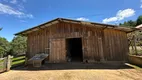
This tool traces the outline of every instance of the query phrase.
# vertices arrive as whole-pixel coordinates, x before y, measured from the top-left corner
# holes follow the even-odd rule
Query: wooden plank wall
[[[51,39],[51,51],[52,55],[51,53],[49,57],[50,62],[54,63],[65,62],[66,62],[66,54],[65,49],[66,51],[65,43],[65,39]],[[61,46],[61,44],[62,44],[62,45]]]
[[[90,62],[99,61],[102,59],[102,55],[103,55],[105,60],[124,60],[124,58],[127,52],[128,52],[127,49],[128,45],[127,44],[127,38],[126,33],[121,31],[110,29],[105,29],[105,30],[97,28],[93,28],[86,25],[76,24],[69,23],[65,22],[60,22],[60,24],[58,23],[43,29],[41,29],[38,31],[33,32],[29,34],[28,35],[28,53],[29,58],[35,55],[35,54],[43,52],[50,53],[50,52],[55,55],[56,54],[60,54],[60,52],[65,52],[65,49],[61,48],[61,51],[55,49],[55,53],[49,50],[50,48],[50,43],[52,47],[52,45],[50,41],[58,39],[58,47],[62,47],[62,45],[65,45],[65,39],[70,38],[82,38],[83,60],[86,61],[86,60]],[[61,54],[63,55],[54,56],[54,58],[50,58],[50,60],[54,59],[58,57],[62,59],[59,60],[64,61],[66,54]],[[118,58],[119,55],[122,58]],[[101,44],[103,45],[100,45]]]
[[[100,55],[99,53],[101,52],[99,48],[99,46],[103,46],[98,44],[99,38],[102,38],[103,33],[102,29],[95,28],[91,29],[93,28],[87,26],[87,25],[74,24],[68,23],[61,23],[60,26],[60,27],[54,29],[56,29],[54,33],[54,38],[65,38],[63,39],[70,38],[82,38],[82,43],[83,47],[82,45],[83,49],[82,47],[83,51],[83,60],[86,61],[86,60],[90,62],[99,61],[101,56]]]
[[[127,34],[124,32],[111,29],[105,29],[104,32],[104,45],[105,43],[103,50],[104,48],[104,57],[106,61],[125,61],[127,59],[128,49]]]
[[[46,29],[42,29],[38,31],[33,32],[27,35],[28,37],[27,43],[28,41],[27,45],[28,43],[27,50],[28,58],[30,58],[36,54],[39,53],[49,53],[49,40],[50,34],[49,36],[50,32],[48,28],[44,28]]]

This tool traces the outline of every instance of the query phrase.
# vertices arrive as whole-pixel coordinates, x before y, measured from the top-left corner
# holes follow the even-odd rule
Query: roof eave
[[[56,19],[46,22],[37,26],[33,27],[29,29],[27,29],[23,31],[19,32],[13,35],[22,35],[26,32],[37,28],[40,29],[41,27],[42,26],[49,23],[60,20],[60,18],[56,18]]]
[[[19,32],[13,35],[27,35],[25,34],[31,31],[35,31],[50,23],[52,24],[52,22],[57,21],[61,21],[66,22],[64,21],[72,22],[79,23],[83,24],[84,23],[96,25],[108,26],[117,30],[123,31],[127,33],[129,33],[140,29],[134,28],[129,28],[123,27],[116,25],[105,24],[92,22],[82,21],[74,20],[62,18],[57,18],[53,20],[47,22],[34,27],[23,31]]]

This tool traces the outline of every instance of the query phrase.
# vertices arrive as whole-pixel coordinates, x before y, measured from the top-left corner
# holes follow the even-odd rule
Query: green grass
[[[3,62],[3,60],[0,60],[0,62]]]
[[[26,57],[24,56],[19,56],[21,57],[12,58],[12,61],[22,59]]]
[[[0,66],[0,69],[4,67],[2,66]]]
[[[3,60],[0,60],[0,65],[0,69],[3,68],[2,64],[1,63],[3,63]]]
[[[18,61],[12,62],[12,66],[15,65],[21,64],[25,62],[25,60],[20,60]]]
[[[2,66],[3,64],[1,64],[2,62],[3,63],[3,60],[0,61],[0,70],[1,69],[4,67]]]

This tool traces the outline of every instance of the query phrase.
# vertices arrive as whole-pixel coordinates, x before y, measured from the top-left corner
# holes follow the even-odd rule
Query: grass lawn
[[[3,69],[3,65],[2,67],[3,63],[3,60],[0,60],[0,70]]]
[[[4,67],[2,66],[0,66],[0,69]]]

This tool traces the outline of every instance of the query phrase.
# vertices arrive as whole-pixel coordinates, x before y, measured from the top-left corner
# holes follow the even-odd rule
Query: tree
[[[142,24],[142,14],[141,17],[140,15],[136,21],[137,21],[137,25],[136,23],[137,26],[141,24]]]
[[[27,44],[26,42],[27,38],[22,36],[18,36],[14,37],[14,38],[11,43],[11,48],[10,52],[12,55],[16,55],[25,53],[26,52]]]
[[[119,23],[120,26],[129,27],[135,27],[141,24],[142,24],[142,15],[140,15],[137,19],[136,21],[131,21],[133,20],[126,21],[123,23]]]
[[[123,23],[118,24],[121,26],[128,27],[135,27],[136,23],[136,21],[129,20],[129,21],[126,22],[126,21]]]
[[[2,29],[3,28],[0,28],[0,32]]]
[[[2,58],[5,52],[4,48],[0,46],[0,58]]]
[[[6,38],[0,37],[0,57],[2,57],[6,55],[7,55],[10,50],[10,45],[8,41],[7,42]]]
[[[128,26],[133,27],[137,26],[136,25],[136,21],[129,20],[127,23],[128,23]]]

